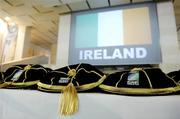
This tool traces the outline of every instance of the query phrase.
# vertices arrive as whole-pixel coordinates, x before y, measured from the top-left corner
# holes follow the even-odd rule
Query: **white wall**
[[[164,2],[157,4],[157,8],[159,24],[160,37],[160,41],[162,53],[162,64],[161,62],[160,67],[164,72],[168,72],[180,69],[180,52],[177,35],[176,28],[175,17],[174,13],[173,4],[170,2]]]
[[[49,56],[50,54],[50,49],[46,49],[34,44],[30,42],[31,38],[31,31],[32,27],[24,26],[19,26],[18,38],[17,39],[15,59],[13,60],[19,60],[23,58],[34,56],[42,55],[46,55]]]
[[[68,64],[68,57],[69,47],[70,31],[71,15],[69,14],[61,16],[60,15],[59,22],[59,27],[58,36],[57,47],[57,51],[56,66],[59,67],[67,66]]]
[[[180,30],[177,31],[178,37],[178,45],[180,51]]]
[[[0,18],[0,65],[4,60],[4,56],[5,48],[4,44],[5,46],[5,36],[6,36],[8,31],[7,30],[7,23]]]
[[[51,51],[50,54],[51,58],[50,56],[50,63],[52,64],[56,64],[57,50],[57,44],[55,43],[56,44],[52,44],[50,50]]]
[[[26,54],[24,52],[27,50],[24,50],[25,46],[25,43],[27,46],[27,41],[25,39],[25,35],[27,34],[26,30],[26,26],[21,25],[17,26],[19,27],[18,36],[16,46],[15,56],[15,60],[19,60],[23,58],[23,54]]]
[[[46,49],[42,47],[32,43],[29,43],[29,46],[26,46],[31,50],[33,51],[28,53],[30,57],[31,56],[36,56],[43,55],[50,56],[50,49]]]

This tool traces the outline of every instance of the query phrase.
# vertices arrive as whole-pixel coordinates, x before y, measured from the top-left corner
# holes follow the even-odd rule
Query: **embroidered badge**
[[[59,83],[68,83],[69,82],[69,78],[63,77],[61,77],[58,82]]]
[[[13,81],[17,81],[22,73],[23,73],[24,70],[19,70],[19,71],[15,73],[15,74],[12,78],[11,80]]]
[[[137,71],[135,72],[131,72],[128,74],[127,85],[139,85],[139,72]]]

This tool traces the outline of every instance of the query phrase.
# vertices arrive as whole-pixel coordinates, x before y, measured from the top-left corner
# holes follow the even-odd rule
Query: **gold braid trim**
[[[46,84],[39,82],[38,82],[37,86],[38,84],[38,89],[41,89],[39,90],[43,89],[44,91],[57,92],[52,90],[58,90],[56,91],[61,92],[66,86],[52,85]],[[98,81],[94,83],[86,84],[79,86],[75,86],[78,91],[81,91],[91,89],[99,85],[105,80],[106,76],[105,75],[101,77]]]
[[[53,85],[46,84],[39,82],[36,84],[40,87],[47,89],[55,90],[59,90],[60,93],[60,89],[61,90],[65,87],[67,86],[63,86]]]
[[[178,82],[177,82],[171,77],[166,74],[165,75],[166,77],[170,79],[177,85],[178,85]]]
[[[36,68],[31,67],[32,70],[37,70],[41,69],[45,71],[47,73],[46,69],[42,67]]]
[[[15,82],[17,83],[13,82],[5,82],[2,84],[6,86],[4,87],[14,86],[18,88],[19,87],[25,87],[34,85],[38,83],[40,81],[38,80],[34,81],[32,81],[19,83]]]
[[[127,72],[123,73],[120,77],[119,81],[116,83],[115,87],[118,87],[118,85],[121,81],[123,76],[128,73],[125,73]]]
[[[13,74],[19,69],[15,69],[12,74],[11,72],[11,75],[10,75],[4,79],[4,81],[5,83],[7,79],[13,75],[15,75]]]
[[[79,86],[76,87],[78,91],[88,90],[93,88],[99,85],[106,79],[106,75],[103,76],[96,82],[88,84],[86,84]]]
[[[138,71],[142,71],[145,75],[147,79],[151,89],[152,88],[153,88],[151,81],[147,73],[146,74],[146,70],[145,72],[143,68],[133,68],[130,72]]]
[[[38,90],[49,92],[60,92],[61,94],[62,90],[61,88],[61,90],[57,89],[52,89],[54,90],[44,88],[39,86],[38,85]]]
[[[25,82],[25,81],[27,78],[27,73],[30,69],[35,70],[43,69],[47,74],[47,71],[43,68],[42,67],[38,68],[32,68],[34,67],[31,67],[35,65],[30,66],[32,65],[28,65],[23,68],[19,66],[14,66],[12,67],[19,68],[21,71],[22,69],[25,73],[25,77],[23,81],[24,82],[17,82],[13,81],[11,82],[7,81],[9,82],[5,81],[8,80],[6,79],[12,76],[13,74],[14,76],[14,73],[19,69],[15,69],[12,74],[7,77],[6,78],[4,81],[3,85],[2,83],[0,87],[15,88],[24,87],[33,86],[31,85],[35,85],[40,81],[38,80]]]
[[[52,71],[50,72],[54,72],[67,75],[65,72],[59,71]]]
[[[147,95],[162,94],[166,94],[175,92],[180,90],[180,86],[166,88],[154,89],[149,88],[151,89],[143,88],[119,88],[111,86],[106,86],[108,85],[101,84],[99,87],[103,90],[109,92],[121,94],[142,94]]]
[[[9,85],[5,83],[1,83],[3,84],[0,84],[0,88],[3,88],[8,86]]]
[[[18,68],[23,70],[23,68],[19,66],[13,66],[9,68]]]
[[[179,85],[175,87],[174,87],[176,91],[180,91],[180,85]]]
[[[77,73],[82,70],[83,70],[87,73],[93,73],[99,76],[100,77],[101,77],[103,76],[98,73],[94,71],[87,71],[86,69],[82,68],[80,68],[77,72]]]

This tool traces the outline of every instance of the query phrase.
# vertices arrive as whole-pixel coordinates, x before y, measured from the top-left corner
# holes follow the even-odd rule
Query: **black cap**
[[[53,70],[49,71],[45,80],[41,80],[38,84],[38,89],[43,91],[54,92],[61,92],[65,86],[66,87],[71,81],[75,87],[76,87],[77,91],[83,91],[91,89],[96,87],[103,82],[103,81],[106,77],[103,72],[102,72],[95,67],[89,64],[82,63],[80,64],[76,64],[67,66]]]
[[[179,86],[180,84],[180,70],[176,71],[173,71],[168,73],[167,75],[175,80],[178,84]]]
[[[167,94],[175,92],[178,90],[179,90],[176,81],[169,77],[164,73],[163,73],[161,69],[157,68],[137,68],[127,71],[117,72],[109,75],[105,81],[99,86],[102,90],[107,91],[112,93],[134,95],[152,95]]]
[[[5,71],[4,80],[4,84],[6,85],[5,88],[27,88],[31,87],[35,88],[33,86],[37,85],[38,82],[43,78],[45,78],[46,71],[44,67],[40,65],[32,64],[25,65],[25,64],[23,65],[16,65],[9,68]]]
[[[4,72],[0,72],[0,86],[4,81]]]

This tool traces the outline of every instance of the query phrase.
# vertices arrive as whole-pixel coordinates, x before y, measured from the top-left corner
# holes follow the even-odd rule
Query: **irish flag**
[[[149,10],[148,7],[138,7],[140,8],[135,8],[119,10],[106,11],[100,12],[96,12],[88,14],[81,14],[76,16],[75,21],[75,31],[74,35],[75,45],[76,48],[87,48],[100,47],[113,46],[132,45],[151,44],[152,40],[151,39],[151,30]]]

